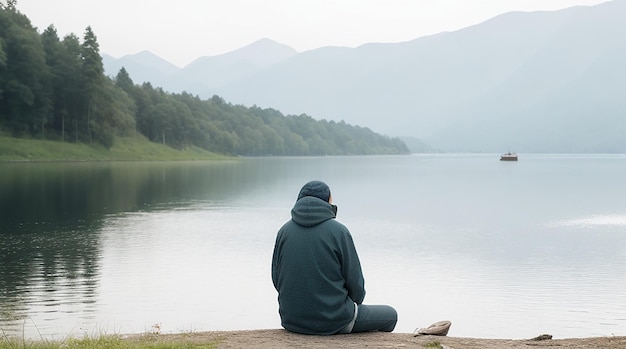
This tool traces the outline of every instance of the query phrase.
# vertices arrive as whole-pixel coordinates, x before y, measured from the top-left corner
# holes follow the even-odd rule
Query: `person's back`
[[[359,259],[349,230],[335,219],[337,206],[333,206],[329,187],[322,182],[314,181],[308,183],[303,187],[291,212],[293,218],[282,226],[278,233],[274,250],[272,265],[272,280],[279,294],[279,311],[283,328],[290,331],[308,334],[329,334],[376,330],[393,331],[398,316],[393,308],[386,306],[369,306],[361,305],[365,296],[364,280]]]

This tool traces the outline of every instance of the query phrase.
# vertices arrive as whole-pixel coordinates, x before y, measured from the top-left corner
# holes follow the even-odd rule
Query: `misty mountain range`
[[[243,48],[221,55],[200,58],[181,69],[146,51],[117,59],[103,54],[106,74],[114,76],[123,65],[135,83],[149,81],[152,85],[174,93],[185,91],[206,99],[216,94],[231,103],[277,109],[286,114],[307,114],[317,119],[342,120],[391,136],[414,137],[424,142],[432,149],[443,151],[478,152],[541,152],[626,153],[626,9],[626,0],[614,0],[594,6],[579,6],[557,11],[510,12],[474,26],[399,43],[371,43],[356,48],[326,47],[300,53],[287,46],[265,38]]]

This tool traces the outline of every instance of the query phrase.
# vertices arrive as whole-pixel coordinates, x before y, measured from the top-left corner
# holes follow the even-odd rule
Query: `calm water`
[[[268,158],[218,162],[0,164],[0,329],[8,334],[59,339],[82,334],[150,332],[157,323],[163,332],[280,328],[276,297],[270,278],[271,257],[276,231],[289,217],[289,211],[302,184],[311,179],[326,180],[339,207],[338,219],[351,229],[363,264],[367,290],[366,303],[393,304],[400,314],[397,332],[408,332],[440,320],[452,320],[451,336],[527,338],[546,333],[561,337],[626,335],[626,156],[522,155],[517,163],[500,162],[497,155],[416,155],[385,157]]]

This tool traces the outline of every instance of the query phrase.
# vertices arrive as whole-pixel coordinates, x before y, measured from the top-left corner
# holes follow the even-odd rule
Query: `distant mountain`
[[[342,120],[394,136],[417,137],[429,147],[445,151],[499,152],[508,150],[520,152],[626,152],[626,71],[622,62],[626,61],[626,0],[616,0],[590,7],[577,7],[551,12],[512,12],[462,30],[429,36],[402,43],[368,44],[355,48],[330,47],[299,53],[269,40],[262,40],[258,45],[271,48],[252,55],[270,57],[267,64],[245,64],[235,53],[248,57],[246,48],[224,55],[200,59],[186,67],[187,73],[178,70],[163,88],[175,92],[185,89],[206,98],[217,93],[229,102],[275,108],[286,114],[305,113],[319,119]],[[275,56],[262,52],[275,52]]]
[[[150,82],[155,86],[165,86],[168,82],[167,78],[181,69],[148,51],[143,51],[133,55],[127,55],[117,59],[109,55],[103,54],[103,63],[105,70],[105,74],[109,76],[116,76],[120,69],[123,67],[127,70],[135,83],[140,84],[144,82]]]
[[[541,30],[533,41],[536,44],[524,50],[525,57],[487,89],[452,109],[459,117],[429,138],[429,142],[457,150],[482,151],[494,150],[498,147],[529,152],[626,152],[626,84],[626,70],[621,62],[626,61],[626,20],[626,2],[619,0],[591,7],[577,7],[553,13],[508,14],[486,24],[493,28],[484,28],[501,35],[492,47],[514,43],[519,48],[523,40],[508,41],[514,34],[506,24],[517,21],[524,24],[523,28]]]
[[[290,47],[268,39],[262,39],[240,49],[221,55],[200,57],[183,68],[179,68],[146,51],[117,59],[107,55],[103,55],[103,62],[106,74],[115,76],[123,65],[135,83],[141,84],[145,81],[149,81],[155,86],[162,87],[169,92],[180,92],[185,91],[209,97],[213,95],[213,91],[224,85],[233,84],[259,71],[284,61],[296,55],[297,51]]]
[[[394,135],[419,137],[433,147],[448,151],[496,152],[506,150],[542,152],[607,152],[626,151],[625,122],[626,82],[622,62],[626,61],[625,49],[626,1],[613,1],[593,7],[576,7],[556,12],[508,13],[481,24],[451,33],[444,33],[399,44],[368,44],[355,49],[327,48],[305,52],[282,64],[273,67],[220,91],[220,95],[233,102],[275,107],[286,113],[302,113],[367,126],[378,132]]]
[[[178,90],[183,90],[187,88],[187,82],[192,81],[208,89],[218,88],[222,86],[235,83],[254,74],[258,71],[265,69],[282,62],[296,55],[297,51],[290,47],[268,39],[262,39],[242,48],[225,54],[214,56],[209,56],[198,58],[176,74],[174,79],[176,84],[173,87]]]

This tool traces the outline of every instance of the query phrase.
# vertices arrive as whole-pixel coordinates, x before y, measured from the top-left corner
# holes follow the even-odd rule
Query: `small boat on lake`
[[[518,161],[518,157],[517,154],[509,152],[508,153],[502,154],[500,160],[503,161]]]

